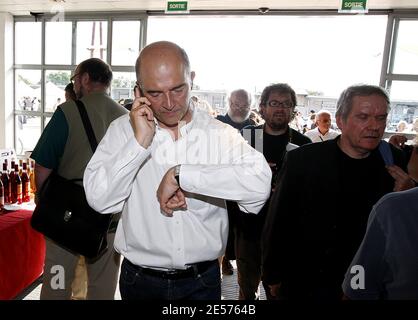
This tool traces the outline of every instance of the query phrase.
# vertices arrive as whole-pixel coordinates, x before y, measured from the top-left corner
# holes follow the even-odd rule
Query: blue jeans
[[[128,263],[125,258],[121,267],[121,272],[119,282],[121,296],[123,300],[221,300],[221,280],[219,263],[215,263],[202,273],[195,273],[192,277],[174,280],[161,278],[153,275],[146,274],[140,269],[136,268]]]

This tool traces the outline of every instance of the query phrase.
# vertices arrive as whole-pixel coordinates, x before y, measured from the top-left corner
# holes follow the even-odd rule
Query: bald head
[[[185,50],[176,44],[168,41],[158,41],[150,44],[143,48],[136,62],[135,68],[136,74],[137,79],[139,84],[142,85],[145,74],[144,73],[144,67],[149,65],[151,69],[162,68],[169,63],[174,63],[178,64],[182,66],[184,72],[189,76],[190,74],[190,64],[189,59]]]
[[[153,43],[145,47],[141,52],[137,60],[136,65],[137,84],[140,90],[136,90],[135,95],[136,99],[142,96],[147,99],[154,116],[159,122],[161,126],[168,128],[177,135],[176,129],[180,121],[188,122],[191,121],[191,112],[189,108],[190,100],[190,95],[194,73],[190,71],[190,67],[189,60],[185,51],[177,45],[170,42],[163,41]]]
[[[241,123],[247,120],[249,116],[250,112],[251,102],[251,97],[250,93],[243,89],[238,89],[231,92],[229,99],[229,104],[228,115],[233,121],[237,123]]]

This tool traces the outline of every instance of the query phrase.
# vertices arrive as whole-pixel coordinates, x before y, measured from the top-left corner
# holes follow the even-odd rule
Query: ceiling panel
[[[0,0],[0,12],[9,12],[14,15],[29,15],[29,11],[46,12],[57,12],[57,4],[65,11],[71,12],[90,11],[150,10],[154,11],[159,10],[164,10],[167,1],[157,0],[122,0],[118,1],[102,0],[91,0],[87,1],[77,0],[66,0],[58,3],[52,0]],[[254,0],[242,0],[238,1],[226,0],[188,0],[190,10],[254,10],[260,7],[268,7],[272,9],[288,10],[305,10],[314,9],[319,10],[338,9],[341,0]],[[418,9],[418,0],[369,0],[368,5],[369,9]]]

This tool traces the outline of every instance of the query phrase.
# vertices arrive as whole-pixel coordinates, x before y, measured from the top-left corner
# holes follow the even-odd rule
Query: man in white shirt
[[[329,111],[325,110],[320,110],[316,115],[315,124],[316,122],[316,128],[313,129],[306,132],[305,135],[310,138],[314,142],[320,142],[333,139],[337,137],[340,133],[332,129],[330,129],[331,125],[331,115]]]
[[[136,64],[137,84],[131,114],[119,118],[112,123],[85,171],[84,182],[87,198],[91,206],[102,213],[122,212],[122,217],[116,232],[115,247],[125,258],[122,264],[120,279],[120,291],[123,299],[221,299],[220,272],[217,260],[224,252],[228,235],[228,218],[224,199],[236,201],[242,211],[251,214],[259,213],[269,195],[270,189],[271,171],[262,154],[250,147],[235,129],[214,119],[206,113],[193,108],[190,95],[194,72],[190,72],[190,65],[186,52],[172,42],[156,42],[145,47],[141,52]]]

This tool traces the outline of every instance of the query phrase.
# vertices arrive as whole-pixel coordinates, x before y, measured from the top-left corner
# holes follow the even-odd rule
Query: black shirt
[[[254,148],[260,151],[258,146],[262,145],[262,152],[267,162],[269,163],[272,170],[272,189],[274,188],[277,177],[282,165],[286,152],[286,147],[289,142],[299,146],[311,143],[310,139],[297,131],[289,127],[285,133],[281,135],[271,135],[265,132],[263,124],[259,126],[252,126],[244,129],[242,133]],[[267,213],[269,204],[269,199],[257,215],[251,215],[243,213],[239,213],[239,218],[237,224],[239,231],[243,233],[244,238],[255,240],[259,240],[264,225],[265,217]],[[262,137],[262,141],[258,140]]]
[[[263,233],[263,279],[267,284],[282,283],[281,293],[289,298],[309,298],[340,299],[342,294],[341,285],[346,271],[364,235],[368,217],[373,205],[385,194],[393,191],[394,180],[387,171],[378,149],[372,151],[368,157],[363,159],[354,159],[343,153],[337,144],[338,139],[307,145],[287,153],[287,157],[281,171],[275,193],[272,198]],[[406,164],[401,152],[391,147],[395,163],[405,170]]]
[[[230,125],[240,131],[245,127],[252,126],[250,125],[255,125],[255,122],[249,118],[244,121],[240,123],[237,123],[232,120],[229,116],[228,114],[227,114],[223,116],[221,115],[217,116],[216,119],[222,122]]]

